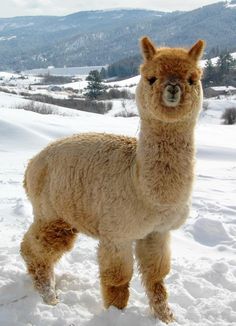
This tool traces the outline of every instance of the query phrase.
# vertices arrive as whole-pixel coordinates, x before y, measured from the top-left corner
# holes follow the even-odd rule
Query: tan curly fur
[[[141,45],[144,61],[141,67],[141,79],[137,88],[136,98],[141,120],[141,127],[139,139],[115,135],[90,133],[77,135],[56,141],[44,149],[29,162],[25,175],[24,186],[33,207],[34,221],[24,237],[21,247],[21,252],[36,287],[46,303],[57,304],[53,267],[64,252],[71,249],[78,231],[99,239],[98,257],[102,293],[105,307],[113,305],[121,309],[127,305],[129,294],[129,284],[133,270],[133,259],[132,244],[136,242],[136,257],[151,308],[156,316],[167,323],[173,320],[173,316],[168,306],[164,277],[170,272],[170,250],[169,245],[170,231],[180,227],[188,217],[194,170],[194,129],[202,102],[201,73],[198,63],[204,48],[204,42],[200,40],[190,50],[179,48],[158,48],[145,36],[141,41]]]

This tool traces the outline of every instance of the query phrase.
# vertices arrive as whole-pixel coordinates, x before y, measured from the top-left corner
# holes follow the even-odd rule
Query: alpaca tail
[[[44,187],[45,182],[46,180],[48,169],[47,162],[45,165],[45,160],[40,157],[41,156],[37,156],[30,160],[30,161],[25,172],[23,183],[26,193],[29,198],[33,196],[34,197],[40,195]]]
[[[24,175],[23,186],[25,190],[27,195],[28,195],[28,191],[26,177],[27,170],[26,170]]]

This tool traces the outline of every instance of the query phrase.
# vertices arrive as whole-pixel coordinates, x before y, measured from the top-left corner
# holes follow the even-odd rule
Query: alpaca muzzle
[[[179,104],[181,97],[181,89],[179,85],[180,84],[174,83],[168,83],[164,89],[163,95],[163,99],[166,106],[173,107],[177,106]]]

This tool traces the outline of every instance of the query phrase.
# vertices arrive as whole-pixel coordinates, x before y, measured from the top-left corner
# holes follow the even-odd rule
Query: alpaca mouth
[[[177,85],[167,85],[164,90],[163,95],[163,100],[166,106],[171,107],[175,107],[179,104],[181,97],[181,90],[179,86]]]
[[[163,96],[163,99],[166,106],[170,107],[174,107],[178,106],[178,105],[180,102],[180,97],[167,97],[167,98]]]
[[[170,97],[166,99],[168,100],[166,101],[171,102],[178,102],[178,98],[174,97]]]

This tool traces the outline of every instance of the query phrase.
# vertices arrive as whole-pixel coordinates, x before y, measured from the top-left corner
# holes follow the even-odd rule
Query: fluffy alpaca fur
[[[102,293],[105,307],[113,305],[121,309],[127,305],[129,294],[129,283],[132,276],[133,266],[132,243],[136,242],[136,256],[150,305],[155,315],[167,323],[173,320],[173,316],[168,306],[164,278],[170,271],[170,251],[169,247],[170,231],[182,225],[188,216],[193,179],[194,159],[194,128],[202,102],[201,73],[198,63],[204,48],[204,42],[200,40],[189,50],[178,48],[156,48],[149,38],[145,37],[141,40],[141,45],[144,61],[141,67],[141,79],[137,88],[136,98],[141,118],[141,129],[138,141],[134,138],[105,134],[90,133],[77,135],[54,142],[44,149],[30,161],[25,174],[24,186],[33,207],[34,221],[25,235],[21,245],[21,252],[36,287],[46,303],[56,304],[58,300],[56,295],[53,269],[55,264],[64,252],[71,249],[77,234],[81,232],[93,237],[99,239],[98,257]]]

